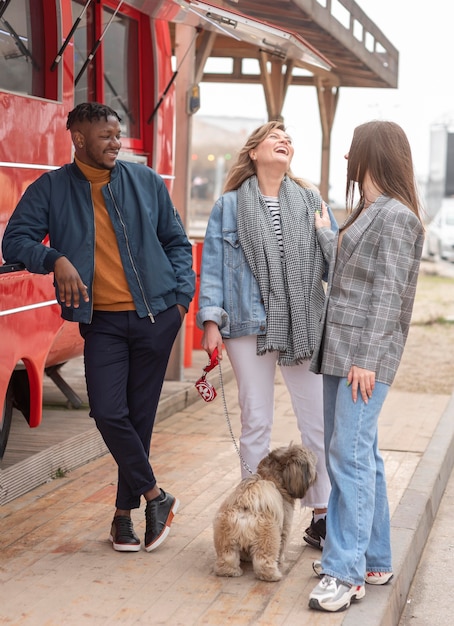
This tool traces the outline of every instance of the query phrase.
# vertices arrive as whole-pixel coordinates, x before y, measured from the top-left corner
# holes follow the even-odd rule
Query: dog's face
[[[316,468],[316,456],[312,451],[300,445],[291,445],[274,449],[265,457],[260,462],[257,469],[257,473],[263,478],[272,480],[279,483],[288,493],[291,498],[303,498],[309,488],[315,481],[317,477]]]

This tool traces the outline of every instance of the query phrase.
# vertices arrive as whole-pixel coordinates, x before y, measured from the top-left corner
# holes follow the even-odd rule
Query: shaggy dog
[[[256,577],[266,581],[279,581],[283,576],[278,566],[283,564],[285,547],[291,528],[295,500],[303,497],[316,479],[316,458],[314,453],[300,445],[292,445],[272,450],[259,464],[256,473],[244,479],[225,500],[220,507],[213,522],[214,536],[214,544],[217,556],[214,570],[216,575],[237,577],[242,575],[240,560],[251,560]]]

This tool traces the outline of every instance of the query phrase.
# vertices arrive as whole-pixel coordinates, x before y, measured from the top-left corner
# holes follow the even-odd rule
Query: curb
[[[342,626],[388,626],[397,626],[406,604],[409,591],[427,541],[447,484],[454,466],[454,393],[449,402],[402,498],[391,519],[391,535],[394,577],[392,582],[385,587],[367,588],[367,602],[356,605],[355,610],[348,613],[343,621]]]

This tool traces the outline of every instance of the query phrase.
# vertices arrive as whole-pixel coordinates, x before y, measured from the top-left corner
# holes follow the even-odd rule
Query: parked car
[[[440,209],[427,227],[426,240],[426,248],[429,256],[437,256],[445,260],[454,261],[454,196],[443,200]]]

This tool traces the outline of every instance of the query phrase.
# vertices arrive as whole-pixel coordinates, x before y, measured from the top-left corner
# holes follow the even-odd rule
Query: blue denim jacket
[[[218,326],[223,337],[234,338],[242,336],[266,334],[266,313],[258,284],[250,269],[238,239],[237,222],[237,191],[230,191],[221,196],[214,205],[208,223],[203,248],[199,298],[199,309],[196,316],[197,326],[202,329],[204,321],[214,321]],[[338,228],[334,217],[329,209],[333,230]]]

